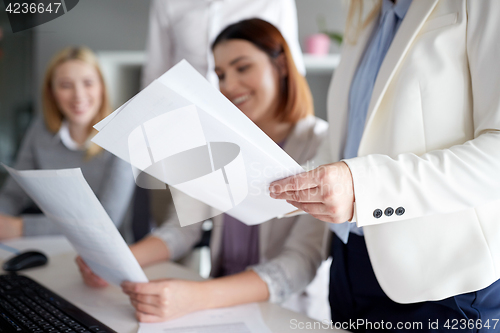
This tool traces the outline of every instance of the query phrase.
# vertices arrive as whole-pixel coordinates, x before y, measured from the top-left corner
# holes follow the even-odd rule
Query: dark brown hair
[[[283,76],[280,83],[280,96],[276,116],[279,121],[286,122],[295,123],[306,116],[314,114],[312,99],[310,90],[306,80],[298,71],[296,67],[288,45],[279,30],[273,25],[261,19],[254,18],[241,21],[228,26],[216,38],[211,47],[213,51],[217,45],[225,41],[238,39],[248,41],[268,55],[272,62],[283,54],[284,56],[287,75]]]

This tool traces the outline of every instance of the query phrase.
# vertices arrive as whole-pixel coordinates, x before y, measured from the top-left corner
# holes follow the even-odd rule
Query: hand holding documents
[[[118,285],[123,281],[148,282],[147,278],[133,255],[111,220],[84,178],[80,169],[18,171],[3,165],[9,173],[41,209],[48,218],[58,225],[60,229],[89,267],[98,275],[109,282]]]
[[[293,206],[285,202],[271,199],[268,193],[268,186],[272,181],[303,172],[302,168],[272,140],[193,68],[186,61],[182,61],[94,127],[100,131],[92,141],[128,162],[134,167],[171,186],[175,193],[174,200],[182,226],[199,222],[224,212],[249,225],[258,224],[295,210]],[[205,204],[214,208],[204,216],[190,214],[193,210],[186,200]],[[182,204],[179,199],[179,191],[184,193]],[[136,181],[140,184],[137,174]]]

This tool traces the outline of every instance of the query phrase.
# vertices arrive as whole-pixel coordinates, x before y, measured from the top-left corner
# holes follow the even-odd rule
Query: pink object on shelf
[[[329,53],[330,43],[330,39],[326,34],[318,33],[319,34],[314,34],[310,36],[306,39],[306,52],[310,54],[319,55],[325,55]]]

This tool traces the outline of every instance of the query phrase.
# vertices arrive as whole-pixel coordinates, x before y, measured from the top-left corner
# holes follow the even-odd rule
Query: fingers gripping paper
[[[111,283],[118,285],[124,281],[147,282],[148,280],[135,258],[83,176],[81,169],[41,170],[18,171],[3,165],[9,173],[41,209],[45,215],[57,225],[89,267],[99,276]]]
[[[136,181],[139,186],[161,189],[161,185],[142,185],[141,171],[169,185],[181,225],[186,225],[202,221],[224,212],[250,225],[261,223],[296,209],[287,202],[270,199],[267,186],[273,181],[305,171],[300,166],[238,109],[186,62],[182,61],[94,127],[100,131],[92,141],[128,162],[135,168]]]

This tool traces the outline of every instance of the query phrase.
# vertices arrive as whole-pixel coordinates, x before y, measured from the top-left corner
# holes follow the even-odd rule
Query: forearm
[[[291,295],[303,291],[310,282],[314,279],[317,270],[323,260],[324,243],[327,239],[327,225],[309,215],[302,215],[295,218],[296,220],[284,246],[280,254],[275,257],[251,267],[252,270],[266,283],[269,293],[268,301],[272,303],[281,303],[287,300]],[[286,221],[276,221],[276,223],[286,223]]]
[[[22,218],[14,217],[6,215],[0,214],[0,239],[6,239],[18,237],[22,237],[23,227],[23,222]]]
[[[137,243],[130,246],[131,251],[139,263],[141,267],[145,267],[162,261],[166,261],[170,259],[170,255],[169,250],[167,246],[160,238],[153,236],[148,236],[142,240]]]
[[[142,322],[161,322],[179,317],[197,311],[208,309],[226,307],[247,303],[265,301],[269,295],[265,282],[261,280],[255,272],[247,271],[236,275],[201,282],[170,279],[151,281],[147,283],[140,283],[126,282],[122,283],[122,289],[131,299],[131,303],[135,307],[138,320]]]
[[[54,235],[62,235],[61,229],[58,225],[43,214],[28,214],[21,216],[23,225],[22,236],[31,236]]]
[[[201,282],[201,288],[202,292],[200,296],[202,307],[204,309],[227,307],[248,303],[266,301],[269,297],[269,293],[267,285],[254,271],[249,270],[241,273],[229,276]]]

